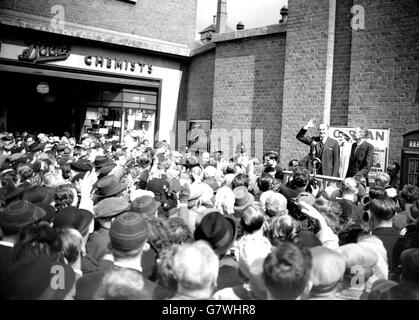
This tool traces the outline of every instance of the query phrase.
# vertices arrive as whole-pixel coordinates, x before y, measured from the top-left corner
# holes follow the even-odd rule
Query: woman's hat
[[[46,214],[45,210],[35,205],[28,201],[23,200],[19,200],[13,202],[6,206],[6,207],[0,215],[0,228],[14,232],[19,232],[23,228],[43,218]]]
[[[89,227],[93,219],[93,215],[90,211],[71,206],[69,206],[58,211],[53,220],[54,227],[59,228],[64,228],[69,227],[77,230],[83,235],[81,236],[86,236],[89,230]]]

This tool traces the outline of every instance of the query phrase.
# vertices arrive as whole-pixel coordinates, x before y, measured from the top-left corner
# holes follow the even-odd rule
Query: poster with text
[[[389,147],[390,135],[390,129],[368,129],[367,136],[366,140],[374,146],[374,158],[372,167],[369,173],[369,180],[372,181],[374,177],[378,173],[382,172],[386,172],[386,168],[388,164]],[[337,139],[339,135],[339,130],[344,132],[351,137],[351,142],[355,142],[355,128],[349,127],[330,127],[329,136],[335,139]]]

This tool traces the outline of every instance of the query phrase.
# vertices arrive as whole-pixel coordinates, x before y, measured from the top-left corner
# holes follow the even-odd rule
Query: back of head
[[[265,206],[265,211],[268,216],[271,217],[283,215],[288,213],[287,204],[287,199],[282,194],[278,193],[273,193],[266,199]]]
[[[353,178],[347,178],[342,181],[341,191],[342,195],[354,195],[358,193],[358,185],[357,181]]]
[[[295,167],[293,171],[293,175],[292,184],[296,187],[305,187],[307,184],[310,178],[310,174],[308,170],[306,168],[300,167]]]
[[[237,187],[243,186],[247,188],[249,187],[249,178],[246,174],[240,173],[233,178],[232,183],[232,188],[234,189]]]
[[[268,173],[264,172],[258,179],[258,186],[260,190],[260,191],[264,192],[272,189],[272,186],[274,182],[274,178]]]
[[[289,242],[280,242],[267,257],[264,262],[263,269],[263,279],[271,298],[279,300],[294,300],[299,298],[304,292],[308,284],[312,265],[311,258],[311,254],[306,248],[301,248],[294,244]]]
[[[12,260],[16,262],[30,256],[34,256],[45,255],[54,260],[58,261],[62,259],[63,255],[63,242],[58,231],[50,226],[47,222],[40,222],[24,228],[20,233],[18,240],[13,249],[12,256]]]
[[[219,258],[205,241],[197,241],[193,243],[182,245],[174,257],[173,266],[173,274],[178,283],[178,291],[180,287],[190,291],[201,290],[215,287],[217,281],[219,264]]]
[[[142,275],[134,270],[126,268],[120,268],[122,269],[113,270],[106,274],[104,278],[101,286],[97,291],[95,299],[104,300],[147,300],[151,299],[148,292],[144,288],[144,281]]]
[[[286,241],[291,241],[297,234],[300,229],[300,225],[298,221],[293,218],[289,215],[280,215],[282,216],[277,216],[272,219],[268,224],[264,225],[264,235],[273,243],[279,240]]]
[[[419,200],[419,187],[411,184],[407,184],[405,185],[404,185],[401,191],[401,196],[403,200],[407,203],[412,203],[417,200]]]
[[[72,264],[77,261],[80,257],[82,253],[82,246],[83,238],[79,231],[75,229],[71,228],[64,228],[60,230],[60,236],[63,243],[63,251],[64,257],[69,264]]]
[[[381,197],[376,199],[372,199],[369,204],[368,207],[372,216],[377,219],[385,221],[387,221],[391,220],[394,216],[397,210],[397,206],[392,199],[391,199],[387,197]]]
[[[375,177],[374,181],[374,185],[379,187],[383,187],[384,188],[389,185],[390,181],[390,177],[388,173],[380,173]]]
[[[245,208],[242,213],[240,220],[240,224],[244,231],[250,234],[262,228],[262,226],[265,220],[265,215],[261,206],[255,203]]]
[[[384,197],[386,194],[386,192],[384,188],[379,186],[372,186],[369,191],[369,195],[370,199],[376,199],[382,197]]]

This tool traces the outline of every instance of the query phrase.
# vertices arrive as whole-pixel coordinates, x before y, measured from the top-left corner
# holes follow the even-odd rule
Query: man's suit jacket
[[[368,174],[372,166],[374,157],[374,146],[366,141],[365,141],[357,148],[357,143],[353,143],[351,151],[351,157],[350,155],[349,165],[346,177],[360,176],[364,176],[368,180]]]
[[[323,175],[339,177],[339,146],[338,141],[332,138],[328,137],[324,145],[319,141],[315,146],[318,158],[321,160],[322,164],[318,173]],[[303,127],[298,133],[296,137],[300,141],[307,145],[311,146],[313,140],[319,140],[319,137],[313,137],[309,138],[305,136],[307,131]]]

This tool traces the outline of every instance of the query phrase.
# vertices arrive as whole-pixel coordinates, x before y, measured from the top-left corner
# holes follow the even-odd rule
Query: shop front
[[[165,140],[174,148],[175,142],[177,104],[181,77],[180,64],[174,57],[163,57],[153,53],[139,54],[131,48],[100,47],[92,44],[81,43],[76,39],[61,39],[57,37],[44,39],[45,35],[41,33],[28,42],[21,39],[1,39],[0,60],[0,76],[4,79],[9,79],[4,87],[4,95],[0,107],[0,130],[15,131],[29,131],[51,133],[58,135],[68,132],[78,138],[87,133],[122,142],[132,140],[136,141],[147,140],[151,146],[156,140]]]

